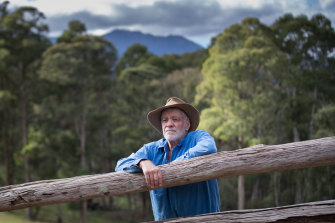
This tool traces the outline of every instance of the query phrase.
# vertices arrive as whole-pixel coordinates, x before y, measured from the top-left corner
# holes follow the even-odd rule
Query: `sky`
[[[14,9],[23,6],[32,6],[36,8],[46,16],[46,22],[49,26],[49,31],[48,35],[52,37],[58,37],[68,26],[68,22],[72,20],[78,20],[85,24],[88,34],[101,35],[117,29],[122,29],[134,31],[140,31],[147,34],[151,34],[159,36],[180,35],[195,42],[204,47],[208,46],[212,38],[224,31],[224,29],[234,24],[239,23],[246,17],[256,17],[263,23],[267,25],[271,25],[280,17],[287,13],[291,13],[295,16],[301,15],[305,15],[309,18],[316,14],[321,13],[331,20],[333,28],[335,23],[335,0],[12,0],[9,5],[9,9]]]

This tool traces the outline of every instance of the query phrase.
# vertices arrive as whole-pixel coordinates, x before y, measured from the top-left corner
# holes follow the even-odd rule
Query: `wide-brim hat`
[[[193,106],[190,104],[186,103],[182,100],[176,97],[172,97],[168,99],[165,105],[154,110],[149,112],[147,116],[148,120],[153,127],[161,133],[162,133],[161,118],[161,114],[163,110],[170,108],[176,108],[180,109],[185,112],[188,117],[190,120],[190,125],[189,132],[196,130],[199,124],[200,120],[200,114],[198,110]]]

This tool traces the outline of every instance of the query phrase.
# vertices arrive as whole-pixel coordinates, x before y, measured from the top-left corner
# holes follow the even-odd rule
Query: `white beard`
[[[175,128],[166,128],[168,129],[164,130],[163,134],[165,139],[169,142],[176,142],[181,140],[185,135],[185,130],[183,129],[179,131]],[[168,130],[174,130],[172,131],[166,131]]]

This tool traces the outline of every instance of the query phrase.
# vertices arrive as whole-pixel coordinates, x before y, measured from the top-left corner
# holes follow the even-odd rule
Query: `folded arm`
[[[209,154],[216,153],[217,151],[216,145],[213,137],[209,135],[209,133],[205,131],[199,131],[196,140],[197,141],[195,146],[189,149],[181,156],[174,160],[175,161],[179,161],[188,159],[192,158]]]
[[[116,172],[128,172],[130,173],[143,172],[146,182],[149,187],[154,188],[161,186],[162,186],[162,176],[160,168],[153,163],[150,159],[149,153],[146,147],[144,145],[142,148],[135,153],[132,153],[129,157],[121,159],[118,162],[115,169]]]

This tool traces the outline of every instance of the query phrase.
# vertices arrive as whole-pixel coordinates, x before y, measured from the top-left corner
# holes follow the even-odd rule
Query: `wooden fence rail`
[[[206,222],[225,223],[263,223],[265,222],[282,223],[335,223],[335,200],[330,200],[328,201],[323,201],[292,205],[279,207],[259,209],[239,210],[229,211],[217,213],[213,213],[204,215],[200,215],[184,218],[171,219],[155,222],[158,223],[187,223],[202,223]]]
[[[225,152],[221,152],[188,160],[162,165],[161,169],[163,177],[163,187],[168,187],[187,184],[216,178],[268,172],[335,164],[335,137],[329,137],[313,140],[277,145],[261,145],[233,151]],[[6,186],[0,188],[0,211],[5,211],[43,205],[61,203],[81,200],[105,196],[121,195],[123,194],[148,191],[143,174],[117,173],[112,173],[83,176],[63,179],[47,180],[28,183],[17,185]]]

